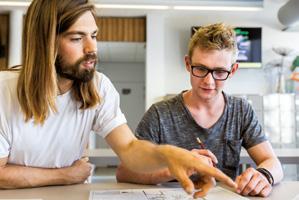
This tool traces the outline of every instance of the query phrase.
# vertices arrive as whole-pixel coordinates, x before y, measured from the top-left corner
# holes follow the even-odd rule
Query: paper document
[[[193,200],[192,196],[187,194],[182,188],[158,188],[156,189],[138,189],[116,190],[105,190],[90,191],[89,200],[108,200],[106,199],[113,200]],[[209,200],[248,200],[248,198],[243,197],[235,193],[218,186],[209,191],[208,195],[202,199]]]

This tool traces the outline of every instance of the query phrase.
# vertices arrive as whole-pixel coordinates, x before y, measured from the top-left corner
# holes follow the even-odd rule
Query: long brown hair
[[[48,116],[50,112],[57,112],[55,101],[58,93],[57,76],[55,68],[55,62],[57,55],[58,39],[58,35],[68,30],[85,11],[90,11],[94,14],[94,9],[93,5],[89,4],[88,0],[33,0],[29,8],[26,15],[23,33],[22,61],[23,65],[20,74],[17,87],[18,100],[25,116],[25,122],[32,118],[35,123],[43,123]],[[75,99],[81,103],[81,109],[87,109],[97,105],[100,101],[100,97],[97,91],[94,80],[84,83],[73,83],[72,93]]]

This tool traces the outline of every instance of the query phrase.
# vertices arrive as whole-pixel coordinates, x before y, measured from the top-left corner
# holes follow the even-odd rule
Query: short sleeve
[[[103,137],[105,137],[115,128],[127,122],[125,117],[120,108],[120,100],[119,95],[115,88],[109,79],[103,74],[101,74],[101,80],[98,87],[99,87],[99,91],[101,98],[101,102],[98,107],[96,111],[96,115],[94,121],[92,129],[98,134]]]
[[[10,145],[10,143],[3,130],[2,127],[0,129],[1,129],[0,132],[0,158],[8,157],[9,153]],[[3,125],[0,125],[0,127],[1,126]]]
[[[11,98],[10,93],[10,91],[7,85],[8,80],[4,79],[4,81],[2,76],[9,77],[9,74],[3,74],[3,71],[0,76],[1,81],[0,82],[0,158],[3,158],[8,156],[9,155],[11,140],[11,134],[8,123],[7,116],[11,112],[9,109],[9,102]]]
[[[262,127],[258,120],[258,119],[252,107],[247,101],[243,100],[244,111],[243,122],[243,126],[242,131],[243,139],[242,146],[247,149],[265,141],[267,141],[267,139],[265,135]]]
[[[160,131],[159,120],[159,116],[157,110],[153,104],[144,115],[142,119],[139,123],[136,129],[135,134],[138,139],[147,140],[157,144],[161,143],[160,142],[159,135]]]

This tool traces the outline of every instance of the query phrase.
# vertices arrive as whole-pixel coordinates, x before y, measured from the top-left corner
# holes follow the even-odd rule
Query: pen
[[[202,149],[206,149],[205,146],[197,136],[196,140],[197,138],[197,141]]]
[[[206,149],[205,144],[204,146],[204,142],[203,144],[200,139],[197,137],[197,139],[196,137],[197,141],[199,144],[201,148],[202,149]],[[215,163],[213,161],[212,159],[213,167],[216,167]]]

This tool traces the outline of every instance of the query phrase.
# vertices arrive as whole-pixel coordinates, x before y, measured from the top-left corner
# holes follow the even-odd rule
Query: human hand
[[[92,168],[92,164],[89,163],[87,157],[84,157],[79,160],[75,161],[72,165],[72,166],[65,168],[63,168],[66,179],[67,184],[71,184],[84,183],[85,180],[90,176]]]
[[[198,176],[196,180],[192,181],[194,182],[195,189],[199,191],[197,191],[193,194],[194,198],[200,198],[206,196],[209,190],[215,186],[216,184],[215,178],[214,178],[210,176]]]
[[[191,152],[194,153],[195,156],[201,155],[199,156],[205,156],[209,158],[208,160],[209,162],[208,164],[213,166],[213,165],[218,163],[217,157],[209,150],[207,149],[192,149]]]
[[[202,161],[204,163],[208,164],[209,166],[213,166],[213,163],[218,162],[217,159],[213,153],[208,150],[198,149],[192,149],[191,151],[195,157],[196,157]],[[168,168],[164,168],[166,169],[160,171],[160,175],[165,178],[165,179],[169,181],[175,179],[172,175]],[[187,173],[188,177],[193,176],[191,175],[197,174],[197,172],[193,170],[188,170]]]
[[[168,166],[169,170],[174,177],[179,181],[186,192],[190,194],[194,191],[194,188],[202,190],[194,193],[194,197],[200,197],[206,195],[209,190],[214,184],[214,177],[221,182],[231,187],[236,188],[236,184],[226,175],[218,169],[213,167],[206,162],[196,156],[191,152],[181,148],[176,147],[169,145],[163,145],[161,152]],[[188,171],[194,171],[201,176],[203,181],[199,184],[195,186],[188,176]],[[204,156],[206,159],[208,157]]]
[[[209,190],[216,185],[216,183],[215,178],[208,176],[200,176],[199,173],[197,178],[196,176],[196,180],[193,180],[193,181],[195,188],[195,189],[199,190],[194,194],[194,198],[198,198],[206,196]],[[218,161],[216,157],[210,150],[206,149],[192,149],[191,151],[196,157],[200,159],[205,163],[212,167],[219,162]],[[196,174],[197,173],[193,171],[191,175],[194,174]]]
[[[203,162],[211,166],[216,166],[213,164],[218,163],[218,161],[216,157],[211,151],[204,149],[193,149],[192,148],[191,153],[194,153],[192,154]],[[192,170],[191,172],[190,169],[187,173],[189,177],[192,175],[197,174],[196,171]]]
[[[256,196],[260,196],[265,197],[269,195],[272,189],[272,187],[265,176],[253,168],[248,168],[248,169],[236,178],[237,188],[237,193],[244,195]]]

